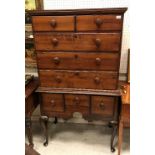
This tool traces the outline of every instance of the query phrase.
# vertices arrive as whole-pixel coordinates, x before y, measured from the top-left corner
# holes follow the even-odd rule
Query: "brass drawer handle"
[[[51,106],[54,107],[55,105],[55,100],[51,100],[50,103],[51,101]]]
[[[54,57],[53,60],[55,64],[59,64],[60,62],[60,58],[58,57]]]
[[[102,101],[99,105],[100,109],[105,110],[105,105]]]
[[[101,45],[101,40],[98,38],[95,39],[95,44],[98,49]]]
[[[57,83],[61,83],[62,81],[60,76],[56,76],[56,79]]]
[[[96,65],[100,65],[101,63],[101,58],[96,58],[95,61],[96,61]]]
[[[98,28],[103,24],[103,20],[101,18],[97,18],[95,21],[96,24]]]
[[[79,104],[80,102],[79,96],[78,98],[77,95],[74,99],[75,104]]]
[[[94,81],[95,81],[96,84],[99,84],[100,82],[100,78],[99,77],[95,77]]]
[[[57,25],[57,23],[55,19],[52,19],[50,23],[51,27],[55,28]]]
[[[53,38],[52,41],[53,46],[57,46],[58,44],[58,39],[57,38]]]

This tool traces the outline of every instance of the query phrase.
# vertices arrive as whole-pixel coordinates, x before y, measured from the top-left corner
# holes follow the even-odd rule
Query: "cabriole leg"
[[[44,146],[47,146],[48,144],[48,122],[49,118],[46,116],[41,116],[41,121],[43,122],[44,126],[44,131],[45,139]]]
[[[58,122],[58,118],[56,117],[55,116],[54,124],[57,124]]]
[[[111,152],[115,152],[114,141],[117,131],[117,122],[115,121],[111,121],[109,124],[111,128],[112,126],[112,131],[111,142],[110,146],[111,148]]]

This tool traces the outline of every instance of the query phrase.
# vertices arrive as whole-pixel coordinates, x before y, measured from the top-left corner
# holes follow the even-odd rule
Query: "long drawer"
[[[39,53],[38,51],[37,55],[38,67],[40,69],[67,69],[90,70],[104,70],[117,71],[119,67],[118,68],[119,60],[119,53],[92,53],[76,52],[78,53],[70,52],[45,52]]]
[[[56,70],[39,70],[40,84],[40,86],[45,87],[64,88],[74,88],[93,89],[116,89],[117,87],[118,77],[118,73],[116,72],[94,71],[74,71]]]
[[[35,47],[36,50],[42,50],[47,51],[51,50],[58,51],[82,51],[119,51],[120,49],[120,41],[121,36],[120,33],[34,33]]]

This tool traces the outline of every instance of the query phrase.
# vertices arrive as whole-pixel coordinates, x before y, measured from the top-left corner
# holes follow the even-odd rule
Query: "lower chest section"
[[[41,93],[41,115],[45,115],[49,117],[58,117],[67,118],[72,117],[74,112],[78,112],[82,114],[84,118],[85,117],[93,117],[97,119],[109,119],[115,117],[117,110],[118,105],[117,101],[117,97],[111,96],[103,96],[89,95],[69,94],[59,94],[45,93]]]

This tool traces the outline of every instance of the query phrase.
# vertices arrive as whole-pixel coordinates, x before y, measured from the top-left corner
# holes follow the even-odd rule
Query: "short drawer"
[[[33,31],[52,31],[50,32],[57,31],[74,31],[74,17],[72,16],[33,16],[32,19],[33,27]]]
[[[77,31],[111,31],[109,30],[114,31],[121,31],[122,29],[122,16],[120,15],[83,15],[81,16],[77,16],[77,23],[76,21],[77,25]]]
[[[88,70],[93,70],[118,71],[119,57],[119,53],[96,53],[87,53],[81,52],[83,53],[65,52],[38,52],[37,55],[38,68],[43,69],[68,69]]]
[[[63,50],[61,51],[67,50],[71,50],[71,52],[74,48],[73,34],[71,33],[47,33],[43,32],[45,33],[34,33],[35,49],[38,50],[42,50],[47,51],[51,50],[58,51]]]
[[[95,71],[73,71],[67,70],[69,71],[63,70],[39,70],[40,84],[42,87],[46,87],[63,88],[74,88],[93,89],[115,89],[117,88],[118,74],[117,72],[113,72]]]
[[[86,34],[80,33],[74,33],[76,34],[70,33],[36,33],[34,34],[35,46],[36,50],[42,50],[47,51],[51,50],[58,51],[99,51],[119,51],[120,49],[120,41],[121,36],[120,33],[84,33]]]
[[[115,97],[101,96],[92,96],[91,101],[91,105],[92,103],[91,108],[91,113],[94,114],[103,115],[108,117],[113,116],[114,112],[114,109]]]
[[[87,113],[88,115],[89,111],[89,102],[90,104],[89,100],[89,96],[83,95],[73,95],[67,94],[69,95],[65,95],[65,101],[66,111],[77,112],[85,113],[85,114]]]
[[[41,110],[45,112],[64,112],[64,104],[63,95],[59,94],[41,93],[43,94],[41,94],[42,98],[41,105]]]

